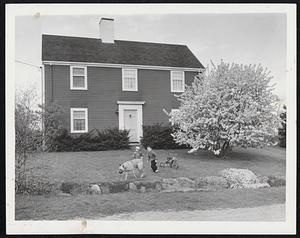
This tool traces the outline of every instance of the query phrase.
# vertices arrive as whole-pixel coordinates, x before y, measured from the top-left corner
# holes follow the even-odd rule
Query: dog
[[[125,173],[125,180],[126,182],[129,173],[132,172],[135,178],[137,178],[136,174],[135,174],[134,170],[137,169],[141,174],[140,178],[143,178],[144,174],[144,167],[142,158],[138,158],[140,159],[134,159],[127,161],[122,164],[120,164],[119,169],[119,174],[121,174]]]

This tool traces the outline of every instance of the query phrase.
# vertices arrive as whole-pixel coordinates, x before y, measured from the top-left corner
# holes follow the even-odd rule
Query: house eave
[[[201,68],[185,67],[180,67],[162,66],[142,65],[121,64],[101,63],[85,62],[81,62],[61,61],[48,61],[44,60],[46,61],[42,61],[43,65],[80,65],[92,67],[100,67],[119,68],[124,68],[126,67],[140,69],[144,69],[163,70],[178,70],[187,71],[198,72],[202,69]]]
[[[141,105],[145,104],[145,101],[117,101],[117,104],[120,105]]]

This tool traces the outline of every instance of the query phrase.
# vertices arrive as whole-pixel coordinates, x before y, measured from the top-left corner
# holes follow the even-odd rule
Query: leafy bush
[[[267,183],[262,183],[259,179],[251,170],[247,169],[228,168],[221,171],[220,170],[220,175],[226,179],[229,184],[231,189],[242,188],[256,188],[265,187],[269,187],[271,186]]]
[[[56,185],[51,183],[45,179],[43,179],[40,177],[27,176],[22,180],[20,180],[17,184],[16,182],[16,186],[15,190],[17,194],[23,193],[21,194],[36,195],[41,195],[48,194],[52,192],[56,189]]]
[[[94,129],[87,133],[83,134],[70,134],[65,128],[65,111],[58,105],[54,103],[50,103],[40,107],[42,108],[41,117],[43,118],[44,126],[44,143],[46,147],[45,150],[50,152],[57,151],[57,152],[64,151],[98,151],[109,150],[124,149],[129,147],[129,142],[128,131],[122,131],[117,128],[111,128],[105,129],[100,131],[96,129]]]
[[[126,130],[120,130],[117,128],[110,128],[102,130],[94,129],[89,132],[85,134],[79,135],[73,135],[69,134],[67,130],[65,129],[53,140],[55,151],[98,151],[111,150],[124,149],[129,148],[129,135],[128,137],[129,132]]]
[[[286,147],[286,117],[287,119],[286,112],[286,107],[284,104],[283,108],[283,112],[280,113],[281,122],[281,126],[278,129],[279,145],[281,147],[287,148]]]
[[[48,103],[39,107],[43,110],[41,110],[40,115],[43,121],[44,142],[45,147],[44,150],[49,151],[55,151],[57,150],[56,146],[58,146],[56,142],[56,139],[61,136],[63,136],[65,132],[64,128],[65,118],[65,111],[62,109],[63,108],[55,103]]]
[[[268,184],[272,187],[285,186],[286,184],[286,180],[284,176],[269,176],[267,179]]]
[[[157,124],[143,126],[143,138],[141,139],[141,143],[145,148],[149,146],[154,149],[174,149],[189,148],[185,145],[180,145],[175,142],[172,136],[173,131],[174,133],[175,127],[169,125],[165,126],[161,124],[157,123]]]

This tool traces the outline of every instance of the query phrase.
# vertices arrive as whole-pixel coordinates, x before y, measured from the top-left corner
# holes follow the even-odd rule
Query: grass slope
[[[54,220],[77,219],[83,218],[90,219],[100,219],[105,216],[116,214],[135,212],[150,211],[183,210],[201,210],[229,208],[254,207],[281,203],[285,203],[285,187],[272,187],[274,188],[258,189],[226,190],[222,191],[210,192],[168,193],[124,193],[100,195],[82,195],[67,197],[24,196],[20,195],[16,195],[16,220]]]

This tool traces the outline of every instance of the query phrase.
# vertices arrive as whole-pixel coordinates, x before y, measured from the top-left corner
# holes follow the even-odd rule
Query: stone
[[[109,187],[110,193],[114,193],[125,192],[129,190],[129,186],[128,182],[124,181],[119,181],[117,182],[113,182],[109,183]]]
[[[58,194],[57,192],[57,196],[68,197],[72,195],[69,193],[59,192]]]
[[[162,181],[162,188],[165,189],[169,189],[175,186],[178,186],[178,183],[176,179],[170,178],[164,178]]]
[[[222,177],[218,176],[208,176],[204,178],[206,179],[205,180],[208,185],[213,186],[217,188],[229,188],[229,185],[226,179]]]
[[[99,186],[100,185],[94,184],[90,186],[91,193],[94,194],[101,194],[101,190]]]
[[[160,192],[162,189],[162,188],[161,184],[157,183],[155,186],[155,190],[156,192]]]
[[[145,193],[146,192],[146,188],[143,186],[141,186],[140,191],[141,193]]]
[[[285,186],[286,185],[286,181],[285,176],[269,176],[267,182],[271,187]]]
[[[206,177],[199,177],[195,178],[195,181],[196,185],[198,188],[205,187],[207,186],[207,182],[205,178]]]
[[[104,185],[104,184],[100,186],[102,194],[106,194],[110,193],[110,190],[108,185]]]
[[[166,193],[175,192],[189,192],[196,191],[196,189],[194,188],[190,188],[184,187],[186,188],[182,187],[176,187],[168,189],[167,189],[160,192]]]
[[[137,190],[137,186],[133,183],[129,183],[129,191],[134,192],[138,191]]]
[[[257,177],[259,181],[259,183],[265,184],[263,183],[268,183],[269,178],[267,176],[257,175]]]
[[[148,188],[146,188],[146,192],[155,192],[155,189],[150,187]]]
[[[60,187],[60,190],[64,193],[71,193],[72,191],[73,190],[79,187],[81,185],[76,183],[70,182],[63,182]]]
[[[196,186],[196,185],[195,181],[189,178],[185,177],[181,177],[177,178],[177,181],[180,186],[180,187],[187,188],[195,188]]]
[[[163,179],[162,182],[162,189],[167,190],[174,190],[178,191],[184,189],[192,188],[192,189],[196,188],[196,182],[193,180],[189,178],[184,177],[181,177],[177,178],[173,178]]]

